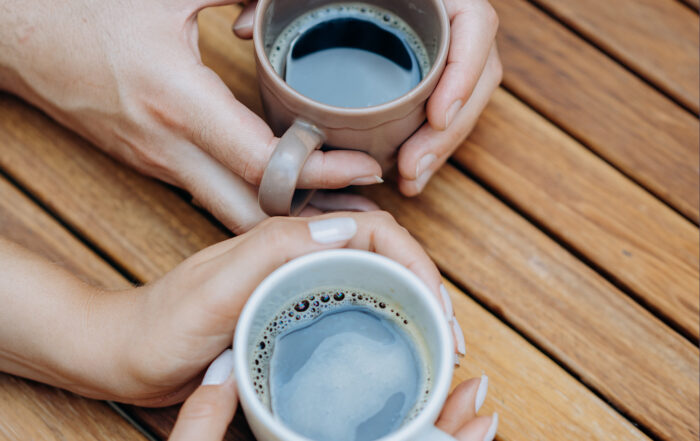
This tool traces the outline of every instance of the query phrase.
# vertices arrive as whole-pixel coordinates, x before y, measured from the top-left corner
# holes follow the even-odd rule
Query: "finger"
[[[349,193],[344,193],[319,191],[314,194],[309,203],[314,207],[324,212],[341,211],[360,211],[364,212],[371,211],[377,211],[381,209],[376,203],[360,195]]]
[[[303,209],[302,210],[299,214],[299,217],[307,217],[305,218],[321,215],[323,214],[323,211],[319,209],[309,205]]]
[[[407,196],[414,196],[422,191],[432,176],[447,160],[454,151],[461,145],[472,130],[494,91],[500,82],[502,74],[502,68],[495,44],[487,66],[481,79],[466,105],[458,113],[454,122],[447,130],[439,131],[426,124],[417,131],[400,149],[398,159],[399,177],[399,187],[402,193]]]
[[[263,120],[239,102],[216,74],[204,66],[198,66],[196,76],[180,92],[180,107],[185,106],[187,115],[181,123],[183,133],[193,143],[206,151],[221,163],[253,185],[259,185],[266,166],[279,140]],[[302,171],[298,183],[297,188],[317,188],[332,189],[345,187],[349,185],[370,185],[381,181],[381,168],[375,160],[365,153],[356,151],[333,151],[325,152],[318,150],[311,154]]]
[[[493,441],[497,432],[498,424],[498,414],[494,413],[492,417],[478,417],[469,422],[459,429],[455,435],[455,438],[459,441]]]
[[[464,425],[473,419],[484,401],[487,392],[488,382],[488,378],[483,374],[481,378],[474,378],[464,382],[457,386],[448,398],[438,419],[436,426],[447,433],[454,434]]]
[[[468,100],[480,77],[485,65],[498,28],[498,16],[487,0],[446,0],[445,5],[451,20],[451,40],[447,65],[436,88],[427,105],[427,114],[430,125],[436,130],[445,130],[451,123],[458,112]]]
[[[200,205],[236,234],[247,231],[268,217],[259,207],[257,195],[257,189],[243,180],[195,145],[190,145],[185,148],[179,149],[183,152],[178,158],[174,167],[174,171],[181,186],[187,190]]]
[[[237,397],[234,378],[231,374],[233,369],[233,354],[229,348],[217,358],[210,366],[205,375],[203,383],[184,403],[179,413],[178,418],[169,439],[171,441],[187,441],[191,440],[214,441],[222,440],[233,417],[237,406]]]
[[[215,274],[207,280],[217,288],[210,290],[209,306],[217,311],[229,311],[232,316],[236,316],[246,299],[242,296],[231,296],[230,283],[233,277],[236,281],[236,291],[248,294],[270,273],[281,265],[299,256],[326,249],[345,247],[372,251],[386,256],[405,266],[423,280],[439,300],[440,275],[436,267],[415,239],[390,216],[384,211],[360,213],[336,213],[310,218],[272,218],[265,221],[246,235],[230,251],[207,263],[215,268],[204,268],[205,274]]]
[[[253,29],[255,10],[257,4],[257,0],[246,5],[245,6],[233,24],[233,31],[236,36],[243,39],[251,39],[253,35]]]

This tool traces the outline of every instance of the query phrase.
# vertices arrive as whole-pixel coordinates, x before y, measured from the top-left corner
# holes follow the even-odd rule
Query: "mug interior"
[[[332,250],[312,254],[292,261],[271,274],[255,291],[243,310],[237,326],[234,344],[235,370],[238,381],[239,393],[246,395],[249,407],[265,421],[268,430],[272,424],[287,435],[279,439],[299,440],[306,439],[293,433],[271,414],[270,410],[262,404],[254,390],[250,376],[249,357],[253,352],[262,331],[284,305],[295,297],[319,288],[346,288],[362,290],[375,294],[401,306],[404,315],[415,324],[425,341],[428,358],[427,363],[433,378],[432,386],[426,405],[418,416],[397,431],[381,439],[392,440],[404,439],[402,433],[433,423],[447,395],[452,376],[453,350],[452,338],[440,305],[435,297],[422,282],[406,268],[391,260],[373,253],[351,250]]]

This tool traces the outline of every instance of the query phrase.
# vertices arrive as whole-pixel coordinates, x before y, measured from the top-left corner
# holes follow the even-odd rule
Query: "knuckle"
[[[284,244],[290,238],[291,233],[290,229],[292,222],[289,218],[281,217],[274,217],[264,220],[261,224],[261,228],[260,232],[262,241],[267,244],[276,246]]]
[[[495,8],[491,4],[487,2],[485,6],[484,13],[484,18],[488,24],[492,29],[497,30],[500,24],[500,19]]]
[[[370,216],[374,223],[384,228],[394,228],[398,225],[394,217],[389,213],[385,211],[373,211],[366,214]]]

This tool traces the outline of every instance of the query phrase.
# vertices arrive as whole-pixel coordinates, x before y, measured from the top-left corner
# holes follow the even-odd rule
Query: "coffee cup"
[[[313,191],[296,189],[297,181],[305,162],[313,151],[323,146],[335,149],[350,149],[364,151],[376,159],[385,171],[393,165],[398,147],[423,124],[426,118],[425,104],[435,88],[446,64],[450,35],[450,22],[442,0],[366,0],[362,3],[340,3],[336,0],[259,0],[255,15],[253,34],[259,86],[267,120],[276,135],[281,138],[264,171],[259,190],[259,204],[268,215],[295,215],[308,203]],[[369,106],[328,104],[298,91],[285,80],[286,64],[291,58],[292,46],[311,26],[320,22],[315,15],[327,14],[367,21],[371,31],[399,37],[410,50],[413,62],[419,65],[420,76],[415,84],[399,96],[389,95],[386,102],[368,102]],[[403,73],[396,75],[386,70],[384,76],[390,86],[405,80]],[[354,39],[339,45],[367,49],[367,43]],[[309,46],[318,47],[317,41],[328,41],[322,32],[316,32]],[[321,86],[312,82],[309,90],[322,90]],[[377,52],[386,56],[388,50],[383,46]],[[310,26],[297,25],[301,17]],[[335,60],[348,62],[342,55],[337,55]],[[367,75],[368,81],[373,80],[373,75]],[[309,77],[302,72],[301,79]],[[371,27],[374,21],[377,29]]]
[[[369,305],[376,304],[376,298],[386,299],[387,304],[381,303],[379,307],[388,309],[390,305],[397,305],[390,315],[400,317],[401,323],[407,323],[420,334],[425,349],[419,356],[429,372],[429,387],[419,393],[420,405],[412,416],[379,438],[366,438],[384,441],[454,441],[453,437],[437,429],[434,424],[446,400],[452,379],[454,358],[452,334],[439,301],[421,280],[405,267],[385,257],[369,252],[343,249],[317,252],[293,260],[274,271],[257,287],[243,309],[236,327],[233,344],[234,370],[240,402],[252,431],[259,441],[307,441],[311,439],[294,430],[273,411],[271,405],[261,398],[260,372],[256,353],[262,358],[262,349],[275,353],[276,348],[269,339],[265,345],[259,337],[269,330],[270,323],[281,324],[288,314],[279,314],[280,308],[300,295],[309,293],[321,287],[343,287],[348,296],[355,293],[376,293],[375,301],[359,298]],[[304,409],[310,403],[296,402],[287,404]],[[293,311],[287,321],[293,323],[300,318]],[[340,390],[339,394],[354,393],[352,387]],[[333,303],[322,296],[309,298]],[[303,301],[300,310],[307,310],[309,303]],[[339,300],[342,294],[339,290],[334,297]],[[371,389],[365,397],[370,400]],[[319,418],[319,424],[324,424],[323,418]]]

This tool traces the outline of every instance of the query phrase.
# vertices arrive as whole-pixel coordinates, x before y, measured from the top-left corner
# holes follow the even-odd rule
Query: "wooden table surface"
[[[697,440],[699,435],[699,337],[699,179],[698,0],[492,0],[502,21],[498,41],[505,68],[505,78],[474,132],[418,198],[404,199],[390,183],[362,190],[414,234],[438,264],[446,280],[467,339],[467,357],[456,373],[455,382],[486,372],[491,381],[484,413],[500,412],[499,440]],[[191,254],[230,235],[181,193],[120,165],[25,102],[0,93],[0,233],[49,258],[96,285],[117,289],[154,280]],[[33,440],[124,440],[168,437],[178,408],[147,409],[88,400],[57,389],[0,373],[0,439]],[[229,27],[240,9],[230,6],[206,10],[200,14],[202,56],[244,103],[261,113],[251,44],[233,38]],[[240,413],[226,436],[231,440],[253,439]]]

